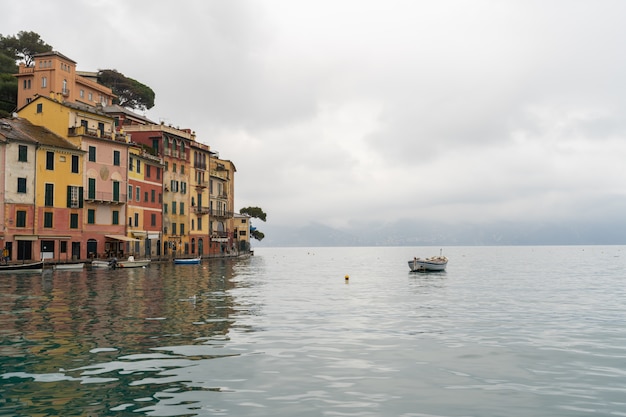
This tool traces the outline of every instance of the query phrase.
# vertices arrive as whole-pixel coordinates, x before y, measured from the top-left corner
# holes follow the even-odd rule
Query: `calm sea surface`
[[[206,260],[200,265],[153,264],[149,268],[122,270],[46,271],[42,274],[0,275],[0,416],[429,416],[626,416],[626,246],[576,246],[568,247],[452,247],[443,249],[450,260],[446,273],[409,273],[407,260],[440,254],[437,248],[257,248],[255,256],[238,260]]]

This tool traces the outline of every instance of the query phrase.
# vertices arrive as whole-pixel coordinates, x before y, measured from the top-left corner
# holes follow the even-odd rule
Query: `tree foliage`
[[[116,70],[105,69],[98,72],[98,82],[110,88],[117,97],[115,104],[125,107],[142,110],[150,109],[154,106],[155,94],[151,88],[131,78],[127,77]]]
[[[245,207],[241,209],[240,208],[240,213],[249,215],[250,217],[257,218],[263,221],[264,223],[266,220],[266,213],[259,207]]]
[[[265,222],[267,217],[266,213],[259,207],[245,207],[238,211],[242,214],[246,214],[253,218],[257,218]],[[256,229],[251,229],[250,234],[256,240],[260,241],[266,236],[262,232]]]
[[[15,60],[23,61],[27,67],[34,65],[34,55],[40,53],[51,51],[53,48],[42,40],[38,33],[30,31],[21,31],[15,36],[9,36],[5,37],[0,34],[0,48],[3,54]]]

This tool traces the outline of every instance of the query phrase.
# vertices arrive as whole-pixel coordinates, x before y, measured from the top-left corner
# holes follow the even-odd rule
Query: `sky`
[[[626,211],[626,37],[625,1],[535,0],[409,0],[261,0],[251,1],[177,0],[63,0],[22,0],[3,4],[0,25],[1,35],[15,35],[21,30],[37,32],[45,42],[78,63],[78,70],[114,69],[151,87],[156,93],[155,107],[144,113],[149,119],[196,131],[197,139],[236,165],[234,210],[249,206],[260,206],[274,225],[318,223],[338,228],[364,224],[414,220],[455,223],[530,222],[561,221],[589,223],[612,220],[623,224]]]

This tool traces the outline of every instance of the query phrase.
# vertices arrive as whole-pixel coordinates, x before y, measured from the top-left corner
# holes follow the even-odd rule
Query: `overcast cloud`
[[[113,68],[154,88],[157,106],[145,114],[153,120],[196,131],[197,138],[236,164],[236,208],[260,205],[268,214],[268,221],[278,225],[320,223],[335,227],[358,223],[408,219],[465,222],[572,220],[581,223],[614,218],[622,224],[626,207],[626,24],[626,2],[561,0],[477,1],[320,0],[312,1],[188,1],[132,0],[70,1],[24,0],[2,4],[0,33],[11,36],[22,30],[38,32],[47,43],[77,62],[79,71]]]

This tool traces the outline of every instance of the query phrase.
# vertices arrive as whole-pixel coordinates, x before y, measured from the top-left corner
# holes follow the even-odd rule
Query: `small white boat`
[[[441,271],[445,270],[448,262],[448,258],[442,255],[440,250],[440,254],[441,255],[424,259],[415,257],[413,260],[408,261],[409,269],[410,267],[411,272],[422,272]]]
[[[134,256],[130,255],[127,260],[121,261],[115,261],[113,264],[113,268],[139,268],[144,267],[149,265],[151,261],[150,259],[140,260],[135,260]]]
[[[85,264],[85,263],[80,262],[78,263],[62,263],[53,265],[53,269],[56,270],[66,270],[83,269]]]
[[[111,267],[112,263],[112,261],[94,260],[91,262],[91,267],[94,268],[107,268]]]
[[[201,258],[199,257],[195,258],[178,258],[174,259],[174,264],[200,264],[201,262]]]

